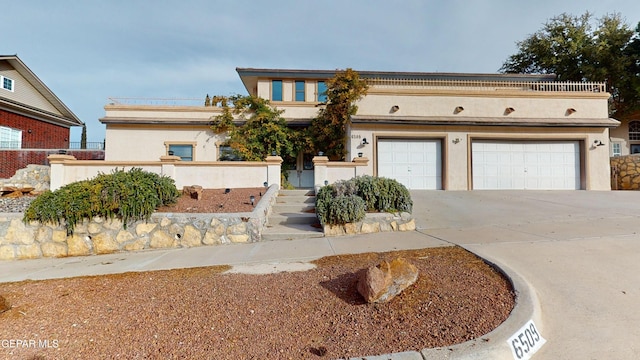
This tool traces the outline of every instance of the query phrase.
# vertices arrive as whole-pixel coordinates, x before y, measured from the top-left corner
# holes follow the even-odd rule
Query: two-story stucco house
[[[365,173],[397,179],[411,189],[471,190],[476,189],[571,189],[610,190],[609,162],[610,148],[609,130],[618,126],[619,121],[609,118],[607,103],[609,96],[603,83],[555,82],[551,75],[455,74],[358,71],[370,86],[368,93],[358,104],[358,114],[352,116],[347,135],[348,160],[358,157],[368,158]],[[100,119],[106,126],[106,160],[156,160],[170,151],[188,161],[210,161],[220,159],[225,139],[209,130],[210,118],[218,114],[220,109],[204,106],[203,102],[189,106],[120,103],[115,101],[105,106],[106,116]],[[272,105],[285,111],[283,115],[292,126],[306,126],[318,112],[318,107],[325,99],[326,80],[334,76],[334,71],[237,68],[237,72],[249,94],[269,99]],[[300,154],[289,179],[295,186],[313,187],[313,154]]]

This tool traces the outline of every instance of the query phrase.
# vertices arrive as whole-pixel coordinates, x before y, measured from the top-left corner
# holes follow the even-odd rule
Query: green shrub
[[[362,220],[366,214],[364,200],[356,195],[342,195],[334,198],[328,203],[327,216],[331,224],[342,224],[356,222]]]
[[[70,235],[73,231],[76,225],[86,218],[91,218],[97,216],[108,218],[116,217],[122,220],[126,226],[127,222],[134,220],[148,220],[153,212],[160,206],[175,203],[180,194],[176,187],[173,179],[145,171],[139,168],[134,168],[128,171],[116,170],[109,174],[100,174],[91,180],[81,181],[69,184],[53,192],[47,191],[34,200],[25,212],[23,221],[37,221],[44,223],[60,224],[64,222]]]
[[[351,179],[338,181],[333,184],[321,188],[316,195],[316,213],[321,223],[326,224],[335,224],[342,223],[342,213],[337,212],[332,206],[339,206],[335,203],[335,199],[342,197],[348,198],[354,196],[359,197],[362,201],[365,211],[374,212],[411,212],[413,204],[408,189],[397,181],[392,179],[368,176],[360,176]],[[353,207],[344,212],[356,211]],[[340,199],[341,203],[345,203],[346,200]]]

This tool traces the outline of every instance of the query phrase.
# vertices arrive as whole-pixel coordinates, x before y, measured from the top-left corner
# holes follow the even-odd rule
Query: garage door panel
[[[472,146],[472,155],[473,189],[580,189],[580,149],[578,141],[537,141],[473,141]]]
[[[442,176],[441,163],[441,140],[432,140],[384,139],[380,139],[377,144],[378,154],[378,175],[381,176],[395,179],[406,186],[410,189],[441,189]]]

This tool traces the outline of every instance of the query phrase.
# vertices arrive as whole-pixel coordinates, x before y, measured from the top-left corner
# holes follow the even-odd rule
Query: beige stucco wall
[[[106,138],[105,161],[127,161],[131,160],[150,161],[157,161],[160,156],[167,155],[167,143],[195,143],[194,156],[194,161],[214,161],[218,159],[218,144],[225,138],[221,135],[215,134],[206,126],[185,126],[149,125],[145,126],[137,125],[109,125],[106,130]]]
[[[431,116],[454,116],[462,118],[473,117],[538,118],[559,118],[604,119],[608,118],[607,96],[599,94],[583,94],[579,97],[559,94],[549,95],[536,95],[524,92],[510,96],[478,92],[474,93],[462,92],[458,95],[434,92],[417,92],[406,94],[393,94],[377,91],[373,88],[365,98],[358,102],[358,115]],[[461,106],[465,109],[457,115],[454,111],[457,106]],[[505,115],[505,110],[509,107],[515,109],[512,113]],[[576,109],[574,113],[568,115],[568,108]],[[400,108],[396,111],[391,111],[394,105]]]
[[[544,128],[500,127],[495,126],[489,127],[476,126],[472,127],[434,126],[406,126],[355,124],[350,129],[348,144],[349,153],[348,160],[357,157],[357,152],[362,152],[364,157],[371,159],[366,168],[366,174],[377,175],[377,140],[381,138],[393,138],[438,139],[442,141],[443,186],[445,190],[471,190],[473,187],[471,183],[471,144],[474,139],[517,140],[574,140],[581,141],[583,152],[581,160],[584,177],[583,182],[583,188],[589,190],[610,190],[609,161],[609,153],[606,147],[593,147],[593,143],[597,140],[608,143],[608,130],[598,128],[554,129],[553,133]],[[363,137],[367,139],[369,145],[361,145]]]

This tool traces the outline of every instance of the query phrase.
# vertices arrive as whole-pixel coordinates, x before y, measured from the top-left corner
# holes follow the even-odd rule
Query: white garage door
[[[442,173],[441,140],[417,140],[395,139],[381,139],[377,141],[378,161],[378,176],[395,179],[410,189],[442,189]]]
[[[472,157],[473,189],[580,189],[580,147],[578,141],[559,141],[537,142],[515,141],[502,142],[492,141],[473,141],[472,146]]]

